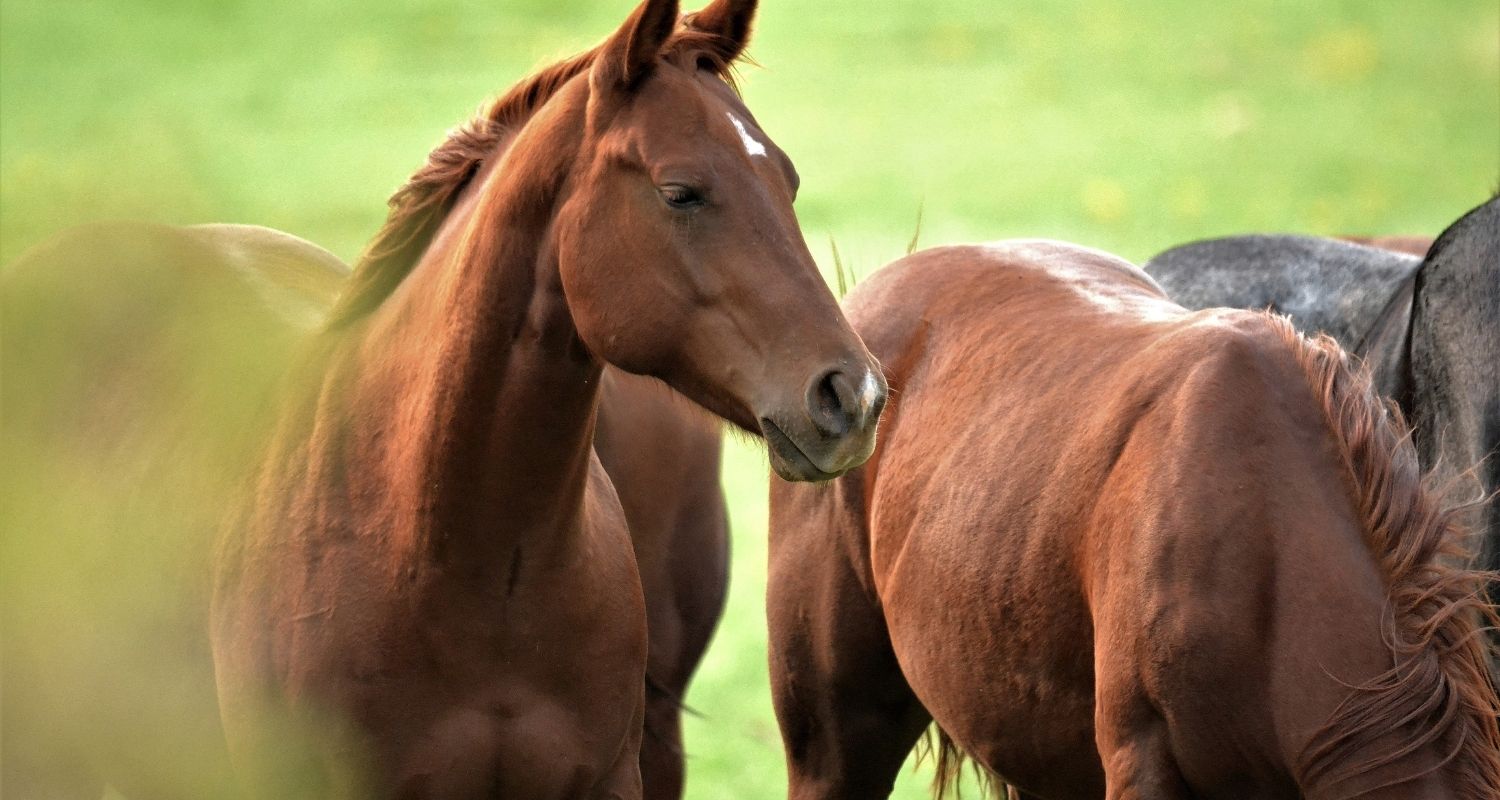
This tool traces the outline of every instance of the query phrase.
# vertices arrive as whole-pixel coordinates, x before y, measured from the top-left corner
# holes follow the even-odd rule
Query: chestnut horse
[[[769,612],[773,693],[796,800],[885,797],[906,754],[931,720],[941,729],[939,777],[952,778],[964,753],[1024,798],[1493,798],[1500,789],[1498,704],[1483,663],[1481,577],[1453,564],[1460,533],[1453,517],[1426,490],[1405,433],[1330,339],[1304,340],[1284,320],[1257,312],[1221,310],[1190,313],[1171,303],[1145,273],[1114,256],[1053,241],[930,249],[896,262],[860,285],[845,303],[850,319],[888,371],[892,401],[872,460],[828,486],[773,486]]]
[[[831,478],[861,464],[870,453],[886,388],[873,360],[844,319],[806,249],[791,207],[798,180],[789,160],[766,136],[724,78],[746,43],[754,2],[717,0],[679,31],[676,0],[646,0],[605,44],[526,79],[439,148],[407,186],[293,379],[257,485],[227,526],[216,574],[211,629],[225,724],[234,758],[253,767],[280,748],[280,730],[318,731],[317,748],[293,755],[335,794],[387,797],[637,798],[642,793],[638,759],[645,703],[646,613],[620,501],[591,447],[603,365],[655,377],[732,423],[765,436],[777,473],[796,480]]]

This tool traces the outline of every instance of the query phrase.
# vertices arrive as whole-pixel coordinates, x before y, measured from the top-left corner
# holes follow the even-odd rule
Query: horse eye
[[[659,193],[665,203],[675,209],[684,210],[690,210],[703,206],[705,201],[701,193],[695,189],[681,184],[668,184],[658,188]]]

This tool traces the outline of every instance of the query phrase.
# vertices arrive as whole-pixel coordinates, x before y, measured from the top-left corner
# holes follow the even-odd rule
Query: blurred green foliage
[[[1241,2],[1050,0],[1012,4],[977,0],[766,2],[741,85],[762,126],[794,157],[804,182],[797,208],[813,250],[831,269],[830,236],[858,275],[902,254],[923,208],[922,244],[1031,235],[1074,240],[1140,260],[1167,246],[1203,236],[1250,231],[1432,234],[1488,195],[1500,175],[1500,10],[1492,0],[1245,0]],[[383,201],[448,128],[533,67],[591,45],[624,19],[629,0],[369,0],[360,4],[328,0],[0,0],[0,263],[74,222],[103,218],[261,223],[308,237],[350,260],[383,217]],[[764,456],[740,444],[725,457],[736,550],[730,608],[688,702],[704,716],[688,722],[689,798],[772,798],[784,791],[780,746],[768,701],[764,647],[765,486]],[[922,797],[926,775],[907,775],[897,796]]]

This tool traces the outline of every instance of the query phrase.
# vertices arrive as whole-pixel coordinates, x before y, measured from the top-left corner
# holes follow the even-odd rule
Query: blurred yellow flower
[[[1080,195],[1084,209],[1092,220],[1102,223],[1117,223],[1129,214],[1129,200],[1123,185],[1113,179],[1103,178],[1092,178],[1084,186]]]

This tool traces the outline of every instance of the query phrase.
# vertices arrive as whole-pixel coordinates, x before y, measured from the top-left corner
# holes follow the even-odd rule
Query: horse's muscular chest
[[[420,587],[419,599],[390,594],[343,615],[337,611],[292,623],[299,626],[280,650],[290,656],[288,693],[295,697],[293,712],[322,702],[353,710],[358,736],[375,757],[374,769],[422,797],[577,796],[601,777],[629,737],[642,686],[638,674],[601,666],[644,659],[643,612],[638,592],[626,581],[599,582],[594,572],[609,565],[597,542],[584,544],[579,553],[516,553],[516,570],[483,582],[436,579]],[[577,658],[577,644],[568,636],[588,630],[590,659]],[[501,766],[521,762],[547,765],[548,769],[506,770]]]

